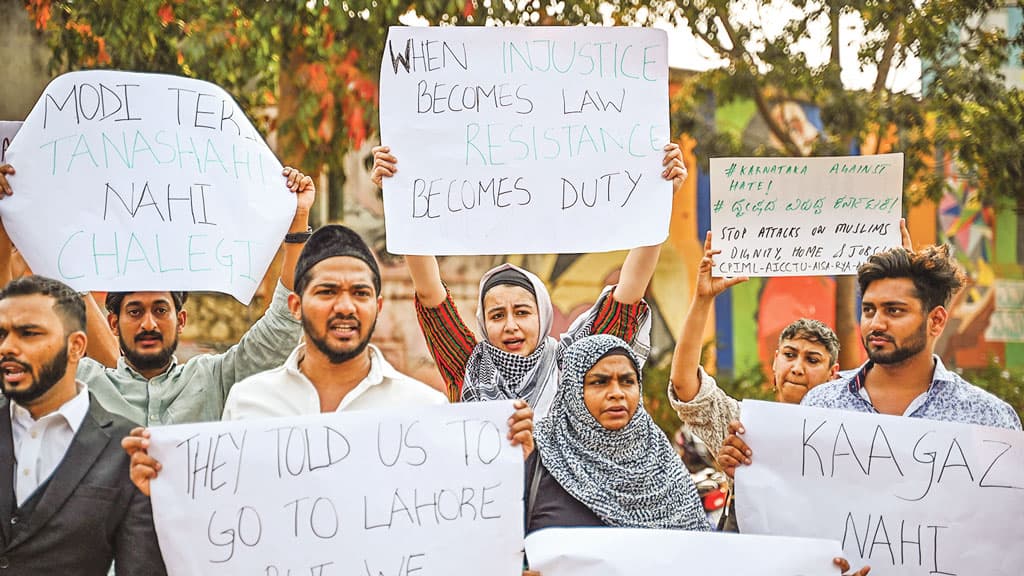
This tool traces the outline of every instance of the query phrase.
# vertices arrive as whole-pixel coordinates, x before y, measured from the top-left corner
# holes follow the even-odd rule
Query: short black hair
[[[923,309],[927,313],[939,306],[947,306],[953,295],[963,287],[966,277],[961,266],[952,258],[949,246],[944,244],[940,246],[929,246],[917,251],[909,251],[903,248],[892,248],[872,255],[858,269],[858,282],[862,296],[872,282],[888,278],[908,278],[913,282],[917,297],[922,303]]]
[[[16,279],[7,284],[0,292],[0,301],[12,297],[39,295],[50,297],[55,300],[54,309],[60,317],[67,334],[77,331],[86,331],[86,314],[84,302],[80,294],[62,282],[50,278],[37,275],[31,275]]]
[[[136,292],[108,292],[105,301],[105,307],[109,313],[119,317],[123,300],[129,295]],[[180,312],[188,298],[189,293],[180,291],[169,291],[175,307],[175,313]]]

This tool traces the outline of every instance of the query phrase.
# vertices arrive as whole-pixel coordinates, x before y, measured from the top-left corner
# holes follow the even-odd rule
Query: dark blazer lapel
[[[13,479],[15,467],[15,459],[12,426],[10,415],[10,407],[7,399],[3,398],[0,402],[0,527],[5,545],[10,539],[10,531],[9,520],[13,513],[14,497]]]
[[[29,527],[19,533],[12,546],[27,539],[57,513],[66,501],[77,488],[83,478],[105,449],[111,438],[107,429],[113,424],[110,416],[98,403],[94,397],[89,394],[90,405],[89,410],[66,453],[64,458],[55,470],[47,486],[34,511]]]

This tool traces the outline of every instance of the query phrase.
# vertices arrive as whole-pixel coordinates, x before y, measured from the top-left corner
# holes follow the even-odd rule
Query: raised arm
[[[309,213],[315,199],[315,186],[312,178],[293,168],[287,166],[281,174],[286,177],[286,186],[291,192],[296,194],[297,200],[296,210],[288,230],[289,234],[305,233],[309,228]],[[286,242],[282,243],[284,254],[280,278],[283,285],[289,290],[293,290],[295,280],[294,276],[296,263],[304,245],[300,242]]]
[[[693,400],[700,388],[700,379],[698,373],[703,342],[702,337],[706,323],[716,296],[732,286],[747,280],[747,277],[724,278],[712,278],[713,258],[721,251],[712,249],[712,233],[708,230],[704,244],[704,255],[700,263],[691,306],[680,331],[674,352],[670,376],[674,391],[679,400],[686,402]]]
[[[13,246],[4,226],[1,218],[0,221],[0,287],[6,286],[12,278],[11,260]]]
[[[2,220],[0,220],[0,287],[4,286],[12,280],[11,260],[13,245],[10,238],[7,233]],[[12,190],[6,176],[14,173],[13,167],[8,164],[0,165],[0,200],[12,194]]]
[[[639,247],[631,249],[624,262],[621,270],[619,282],[613,293],[613,298],[618,302],[626,304],[634,304],[642,299],[645,294],[656,267],[660,255],[661,245]],[[673,192],[679,191],[688,175],[679,146],[673,142],[664,147],[665,152],[662,177],[673,182]]]
[[[436,308],[444,302],[447,296],[447,292],[443,284],[436,258],[432,256],[406,255],[405,259],[418,299],[423,306],[429,308]],[[372,149],[374,161],[371,179],[378,187],[383,188],[383,179],[393,176],[397,171],[397,158],[390,153],[390,148],[386,146],[377,146]]]
[[[117,336],[113,334],[105,314],[91,293],[84,293],[83,298],[85,304],[88,339],[86,353],[88,357],[109,368],[116,368],[120,354],[120,347]]]

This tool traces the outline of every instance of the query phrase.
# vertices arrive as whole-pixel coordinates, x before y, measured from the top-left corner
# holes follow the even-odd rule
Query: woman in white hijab
[[[553,309],[546,287],[534,274],[507,263],[488,271],[480,281],[477,321],[483,338],[479,340],[465,323],[441,277],[436,257],[407,255],[405,259],[415,286],[417,314],[429,349],[448,388],[449,398],[454,402],[514,398],[526,399],[539,419],[545,415],[557,387],[559,359],[566,348],[579,338],[598,333],[612,334],[627,341],[642,363],[649,353],[650,311],[643,298],[660,254],[660,245],[630,249],[621,270],[619,283],[604,290],[596,303],[576,320],[565,334],[557,340],[549,335],[552,325]],[[679,146],[670,144],[665,147],[663,179],[674,181],[674,191],[680,188],[687,175]],[[373,181],[379,185],[397,171],[397,159],[387,146],[374,147]]]

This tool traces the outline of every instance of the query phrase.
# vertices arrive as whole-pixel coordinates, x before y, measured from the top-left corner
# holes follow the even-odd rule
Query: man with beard
[[[135,425],[123,417],[108,413],[75,375],[86,349],[85,306],[79,295],[64,284],[44,277],[30,276],[13,281],[0,292],[0,376],[5,399],[0,402],[0,571],[6,574],[47,574],[105,576],[114,560],[116,575],[140,574],[163,575],[165,570],[154,530],[150,499],[137,491],[125,473],[130,461],[117,442]]]
[[[328,225],[317,230],[309,240],[297,262],[295,292],[289,296],[289,306],[295,318],[302,323],[305,339],[292,352],[283,366],[249,377],[236,385],[229,394],[223,416],[224,420],[310,415],[331,412],[443,404],[448,402],[447,396],[428,385],[398,372],[385,358],[377,347],[369,343],[383,302],[379,267],[369,247],[354,231],[339,225]],[[131,477],[142,492],[149,495],[149,482],[160,471],[160,464],[148,454],[148,431],[139,427],[121,442],[132,458]],[[532,427],[533,413],[524,400],[518,400],[515,413],[509,420],[508,439],[515,445],[522,445],[526,456],[533,450]]]
[[[949,314],[946,307],[954,294],[963,286],[965,277],[961,268],[951,257],[948,246],[929,246],[916,252],[895,248],[872,255],[858,270],[858,281],[862,295],[861,316],[861,334],[869,359],[863,366],[839,379],[812,389],[803,400],[804,405],[881,413],[1014,429],[1021,429],[1020,418],[1009,404],[964,380],[957,374],[946,369],[934,350],[935,344],[945,328]]]
[[[123,355],[115,368],[108,368],[87,357],[78,366],[78,378],[85,383],[101,402],[111,410],[144,424],[155,425],[217,420],[221,417],[225,400],[232,386],[247,377],[281,364],[300,337],[300,323],[289,313],[288,300],[293,284],[295,265],[304,242],[309,238],[308,214],[315,197],[315,188],[311,178],[292,168],[284,168],[285,186],[298,197],[296,211],[283,244],[284,256],[281,275],[269,307],[263,317],[252,326],[239,342],[223,354],[197,356],[179,364],[173,355],[188,317],[182,307],[188,296],[183,292],[111,292],[106,299],[109,326],[119,340]]]
[[[305,340],[295,348],[282,366],[250,377],[237,384],[228,397],[223,416],[224,420],[311,414],[335,411],[446,403],[447,397],[432,387],[402,374],[390,365],[378,348],[369,342],[383,304],[379,267],[370,249],[357,233],[341,225],[328,225],[317,230],[305,246],[296,265],[295,292],[288,297],[288,304],[294,318],[302,324]]]
[[[861,334],[869,360],[857,369],[841,373],[839,378],[813,388],[803,398],[801,405],[955,422],[1021,430],[1021,419],[1008,403],[966,381],[957,374],[946,369],[941,359],[932,351],[948,320],[947,305],[954,294],[963,286],[965,278],[961,268],[950,255],[948,245],[927,247],[916,252],[896,247],[873,255],[858,268],[858,281],[862,295]],[[728,471],[751,463],[753,452],[741,437],[742,428],[732,428],[718,455],[719,464]]]

